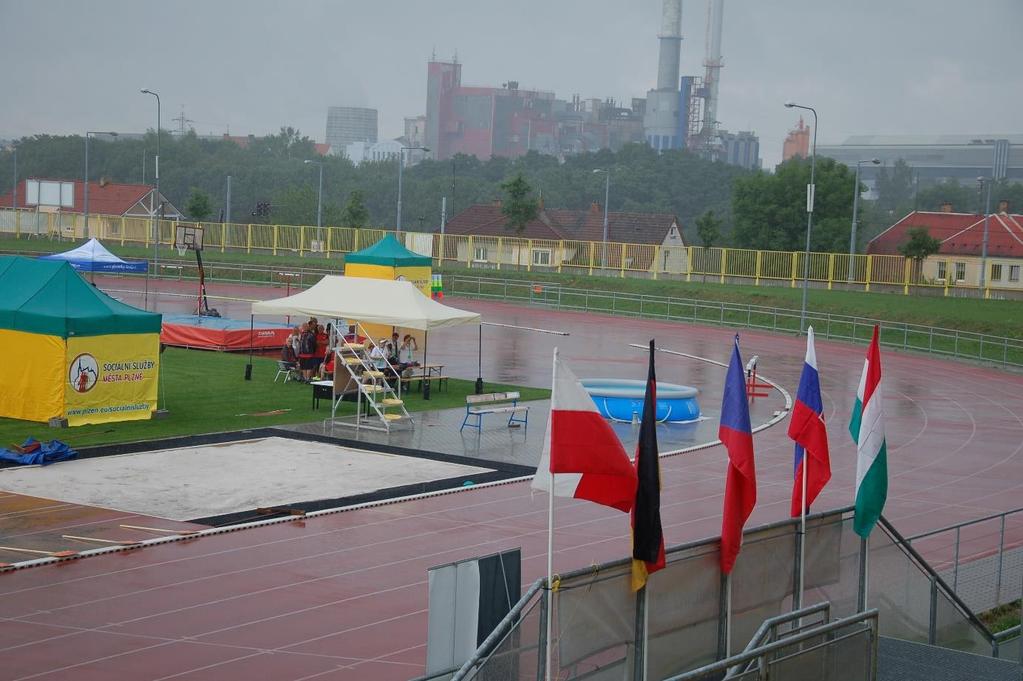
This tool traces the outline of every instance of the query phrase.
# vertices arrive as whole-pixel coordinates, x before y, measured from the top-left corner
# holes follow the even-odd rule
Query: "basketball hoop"
[[[184,257],[188,250],[187,246],[180,245],[177,247],[177,251],[180,257]]]

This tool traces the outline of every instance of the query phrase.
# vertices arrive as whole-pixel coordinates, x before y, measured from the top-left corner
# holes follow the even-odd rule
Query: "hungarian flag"
[[[868,350],[853,409],[849,428],[851,436],[857,445],[857,462],[854,530],[863,538],[868,537],[883,510],[887,494],[887,458],[882,399],[882,376],[879,346],[879,327],[875,324],[872,340]]]
[[[743,367],[736,334],[725,383],[718,436],[726,448],[729,460],[726,476],[720,556],[721,571],[727,575],[731,572],[741,547],[743,528],[756,503],[757,490],[752,435],[746,390],[743,374]]]
[[[574,374],[560,359],[555,351],[550,417],[548,423],[540,462],[532,483],[533,489],[550,492],[552,473],[554,480],[553,495],[587,500],[628,512],[632,510],[636,498],[637,478],[636,471],[617,436],[606,421],[600,415],[594,403]]]
[[[791,517],[799,517],[804,511],[808,513],[810,506],[831,477],[828,439],[823,414],[823,407],[815,351],[813,327],[808,327],[806,355],[788,430],[789,437],[795,441],[795,469],[791,508]],[[806,475],[806,499],[804,504],[802,497],[804,467]]]
[[[635,592],[645,586],[648,575],[665,567],[665,553],[660,511],[660,487],[659,460],[656,430],[656,381],[654,363],[655,344],[651,339],[649,353],[649,366],[643,410],[635,461],[638,480],[638,485],[632,516],[633,546],[632,577],[632,588]]]

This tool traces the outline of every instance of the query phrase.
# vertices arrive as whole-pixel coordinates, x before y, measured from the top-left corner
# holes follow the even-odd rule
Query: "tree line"
[[[581,210],[604,199],[605,172],[611,171],[609,211],[662,212],[677,215],[691,244],[777,250],[802,250],[806,226],[805,190],[811,166],[804,158],[789,159],[770,172],[751,171],[701,158],[684,150],[658,153],[645,144],[630,144],[615,152],[605,150],[568,157],[564,161],[534,152],[515,159],[496,157],[486,160],[463,155],[444,161],[427,160],[403,170],[403,228],[428,232],[439,228],[442,196],[446,199],[449,218],[473,204],[504,199],[520,212],[509,219],[509,234],[522,227],[540,206]],[[398,172],[397,161],[364,162],[357,166],[344,157],[318,155],[311,139],[292,128],[282,128],[278,133],[239,144],[227,139],[201,139],[191,132],[181,136],[161,133],[161,190],[167,198],[190,217],[218,220],[229,215],[232,222],[316,224],[319,165],[323,172],[323,225],[392,228],[396,221]],[[874,236],[914,209],[937,211],[945,200],[956,210],[973,212],[983,209],[976,184],[920,183],[909,166],[901,162],[878,171],[875,200],[860,199],[858,251]],[[817,158],[812,250],[842,252],[848,250],[855,179],[852,170],[828,158]],[[156,134],[151,131],[140,139],[90,139],[90,179],[152,184]],[[18,176],[70,179],[84,176],[84,139],[80,136],[37,135],[16,141]],[[1004,199],[1016,208],[1023,206],[1023,184],[1000,182],[992,190],[992,210]],[[0,152],[0,185],[5,192],[13,185],[13,148]],[[256,205],[269,203],[269,214],[257,216]],[[226,205],[227,176],[231,176],[231,206]]]
[[[195,191],[209,198],[194,205],[207,207],[210,220],[229,214],[232,222],[270,222],[278,224],[316,224],[319,163],[323,163],[323,194],[322,221],[324,225],[393,228],[396,220],[398,169],[396,161],[364,162],[355,167],[346,157],[317,155],[312,140],[292,128],[282,128],[279,133],[262,138],[249,138],[247,146],[220,139],[202,139],[191,133],[179,136],[163,132],[160,141],[161,192],[183,213]],[[448,218],[473,204],[496,201],[505,195],[501,185],[521,172],[547,208],[585,209],[594,201],[603,203],[605,178],[594,169],[611,170],[610,211],[674,213],[687,226],[706,210],[729,216],[732,180],[747,173],[738,167],[709,162],[682,150],[659,155],[647,146],[635,144],[614,153],[608,150],[573,156],[564,161],[534,152],[516,159],[496,157],[484,161],[464,154],[447,161],[427,160],[403,170],[402,222],[405,229],[430,231],[439,228],[442,197],[446,198]],[[90,179],[152,184],[156,136],[152,130],[141,139],[112,140],[95,136],[90,141]],[[84,137],[39,135],[16,141],[19,178],[34,177],[76,179],[84,177]],[[12,183],[13,151],[0,152],[0,186],[6,192]],[[271,205],[270,215],[253,215],[257,204],[267,202]],[[226,207],[227,176],[231,176],[231,206]]]

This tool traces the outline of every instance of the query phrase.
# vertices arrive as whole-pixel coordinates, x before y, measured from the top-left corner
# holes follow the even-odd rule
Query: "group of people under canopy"
[[[362,326],[378,325],[395,328],[422,331],[423,365],[427,364],[428,341],[431,330],[466,324],[480,324],[480,314],[447,306],[432,299],[419,288],[408,281],[374,279],[352,276],[327,275],[310,288],[288,297],[252,303],[252,315],[295,316],[309,316],[305,331],[305,350],[310,348],[309,334],[313,339],[312,352],[295,352],[306,381],[314,376],[319,365],[326,371],[326,361],[321,365],[318,361],[327,359],[331,335],[324,326],[321,346],[315,344],[319,328],[318,318],[334,320],[358,320]],[[372,358],[398,367],[405,365],[403,371],[414,365],[420,344],[414,336],[406,334],[407,338],[392,333],[391,339],[372,343],[371,351],[384,356]],[[366,342],[366,338],[355,338],[356,330],[348,326],[345,336],[350,342]],[[302,366],[302,354],[311,355],[306,364]],[[300,350],[303,332],[299,326]]]
[[[357,335],[356,325],[348,325],[346,333],[342,336],[332,321],[322,326],[316,317],[310,317],[309,321],[294,327],[281,350],[281,360],[297,368],[300,382],[332,378],[338,349],[346,342],[369,345],[368,356],[377,369],[389,373],[396,379],[420,364],[414,355],[419,349],[417,339],[407,332],[403,337],[395,330],[390,337],[376,341]]]

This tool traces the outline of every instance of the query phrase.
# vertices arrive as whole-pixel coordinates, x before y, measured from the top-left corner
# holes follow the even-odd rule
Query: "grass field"
[[[1018,625],[1021,623],[1021,600],[1017,599],[1016,601],[996,608],[979,615],[982,622],[994,633],[1000,632]]]
[[[169,415],[162,419],[81,426],[67,429],[51,429],[46,424],[0,418],[0,446],[21,442],[30,435],[40,440],[59,439],[75,447],[157,439],[176,436],[238,430],[283,424],[319,421],[329,415],[329,402],[321,402],[320,410],[312,411],[310,386],[294,382],[273,381],[277,366],[274,360],[255,357],[251,381],[244,381],[244,369],[249,357],[242,355],[170,348],[163,353],[161,365],[164,391],[159,406],[169,408]],[[407,409],[412,412],[465,406],[465,395],[473,393],[473,381],[451,379],[446,391],[432,390],[430,401],[424,401],[420,394],[403,394]],[[550,390],[486,384],[486,392],[517,390],[521,392],[523,400],[548,398]],[[345,402],[338,412],[344,414],[354,413],[354,404]],[[285,409],[282,413],[258,415]]]
[[[893,293],[816,289],[810,288],[807,308],[815,313],[862,317],[1023,339],[1023,300],[981,300],[974,297],[942,297],[933,291],[906,296]],[[799,310],[801,302],[801,289],[787,286],[748,286],[716,283],[710,276],[704,284],[695,274],[692,282],[594,276],[565,273],[444,267],[434,270],[445,274],[540,283],[550,282],[566,288],[698,300],[708,303],[730,303]],[[212,249],[203,257],[209,264],[207,273],[212,282],[220,278],[239,279],[252,283],[269,283],[274,277],[273,271],[246,271],[242,277],[238,267],[218,268],[216,264],[313,268],[338,272],[343,269],[343,257],[326,258],[318,255],[300,256],[296,253],[281,253],[277,256],[267,253],[220,252]],[[34,253],[68,249],[73,243],[0,237],[0,251]],[[152,249],[108,243],[110,250],[125,258],[152,257]],[[164,247],[160,253],[161,262],[179,262],[185,266],[185,277],[195,260],[191,252],[182,258],[174,249]],[[661,315],[655,308],[630,310],[627,303],[614,311]],[[706,322],[717,321],[708,313],[702,316],[697,312],[696,319]],[[590,309],[598,309],[599,298],[590,298]],[[308,277],[302,282],[309,286],[316,277]]]

